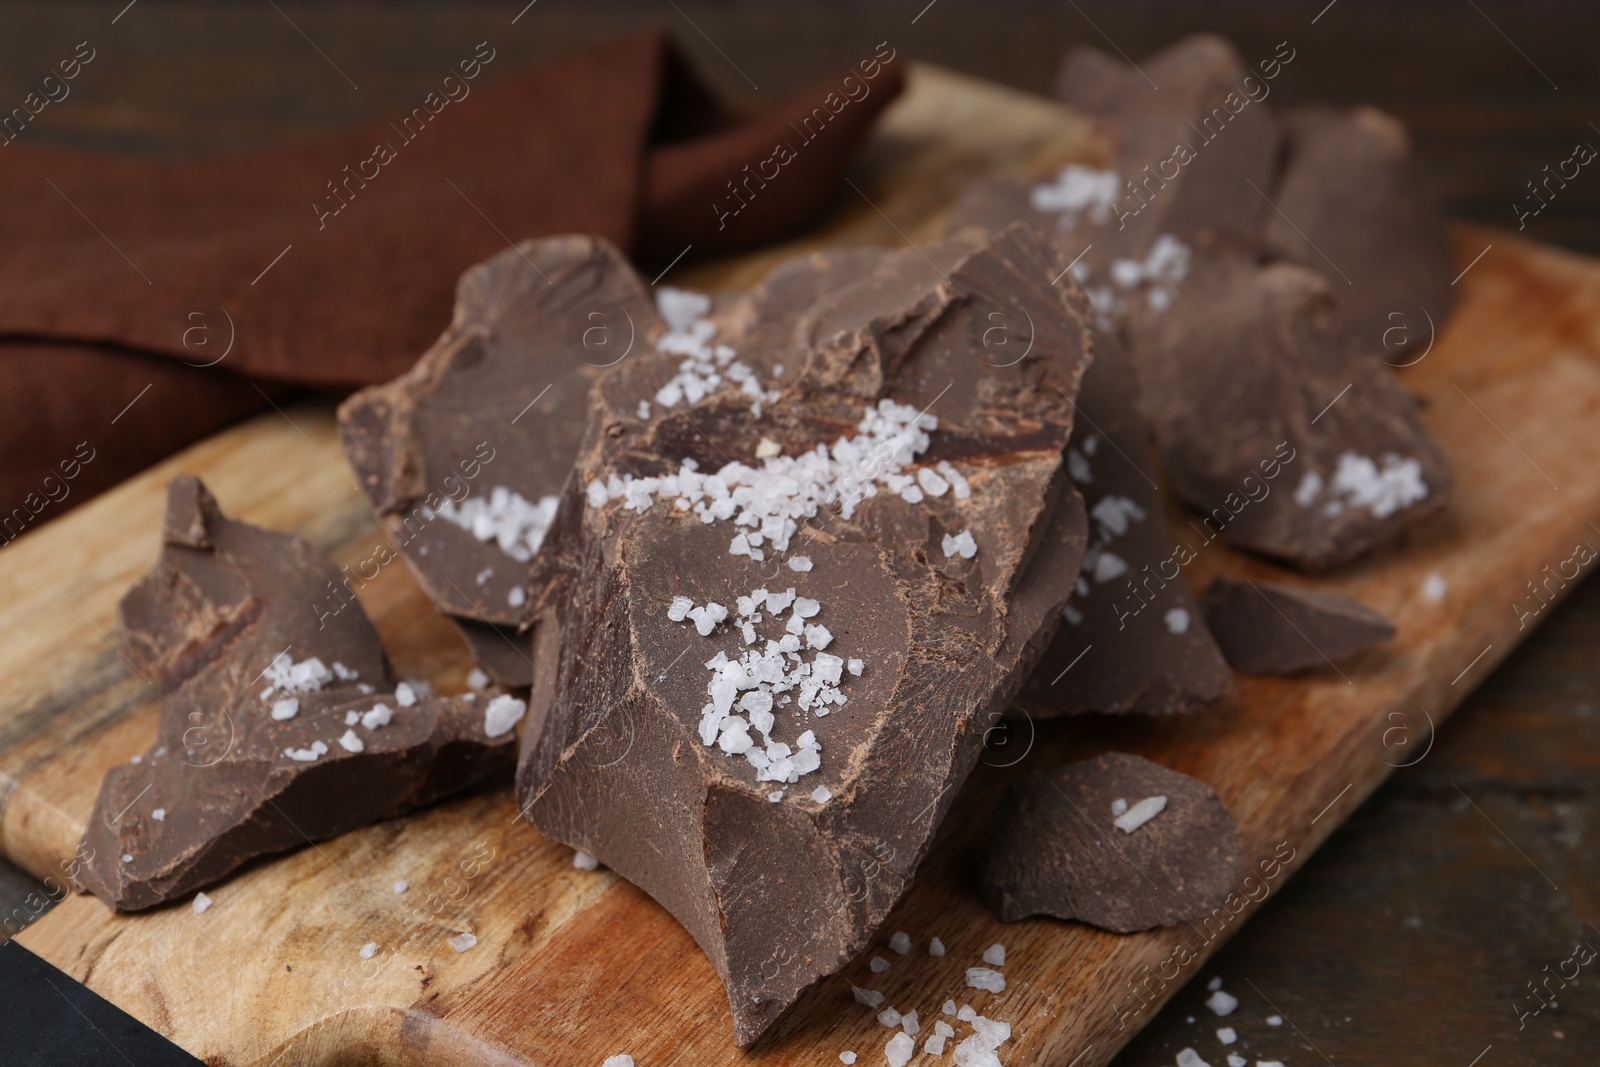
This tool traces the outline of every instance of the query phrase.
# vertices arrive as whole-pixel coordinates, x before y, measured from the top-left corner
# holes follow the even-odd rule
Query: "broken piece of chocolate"
[[[504,685],[529,685],[533,672],[522,627],[530,601],[529,570],[554,516],[558,496],[577,455],[588,388],[605,370],[628,359],[657,358],[653,341],[661,326],[646,286],[617,250],[598,237],[572,236],[526,241],[471,268],[460,278],[453,323],[408,373],[393,381],[359,391],[339,408],[341,443],[384,528],[431,601],[462,632],[479,664]]]
[[[1206,627],[1181,571],[1193,551],[1176,546],[1168,527],[1150,448],[1148,427],[1137,408],[1137,390],[1126,357],[1114,332],[1096,333],[1096,357],[1084,377],[1073,434],[1067,455],[1069,473],[1083,496],[1090,523],[1090,538],[1074,597],[1063,610],[1064,622],[1018,700],[1036,718],[1084,712],[1162,714],[1191,712],[1226,695],[1232,675]]]
[[[411,682],[393,686],[379,636],[357,602],[320,619],[314,607],[342,577],[338,569],[301,538],[226,519],[200,480],[182,475],[169,485],[162,551],[156,566],[127,593],[118,608],[126,655],[137,670],[161,686],[161,723],[157,743],[133,762],[108,771],[83,838],[89,858],[74,883],[122,912],[150,908],[211,884],[252,859],[332,837],[510,774],[521,701],[502,693],[438,699]]]
[[[1078,574],[1084,543],[1082,505],[1063,468],[1078,383],[1090,356],[1083,297],[1070,283],[1052,286],[1068,264],[1041,234],[1022,228],[907,250],[806,257],[778,270],[762,287],[715,313],[708,298],[667,289],[658,297],[668,343],[686,353],[678,372],[644,361],[624,363],[595,386],[584,444],[537,565],[533,660],[539,665],[518,774],[520,806],[541,833],[585,851],[651,894],[695,936],[727,986],[739,1044],[749,1046],[805,988],[854,957],[905,890],[992,723],[1010,702],[1055,627]],[[984,345],[995,325],[1004,323],[1027,351],[1019,360]],[[640,400],[670,399],[640,418]]]
[[[1131,754],[1110,753],[1051,771],[1030,773],[1010,788],[996,813],[980,878],[983,899],[1002,922],[1015,922],[1038,914],[1079,921],[1111,932],[1126,933],[1206,919],[1227,899],[1240,872],[1241,852],[1236,822],[1214,790],[1203,782]]]
[[[1264,243],[1269,254],[1322,273],[1336,294],[1339,313],[1372,350],[1396,367],[1421,359],[1455,306],[1451,253],[1443,212],[1412,152],[1401,121],[1374,108],[1303,107],[1286,112],[1287,159],[1273,199],[1278,209],[1265,217]]]
[[[1285,674],[1332,665],[1354,653],[1390,640],[1397,632],[1393,624],[1381,614],[1350,597],[1329,591],[1299,588],[1262,580],[1242,580],[1219,575],[1206,590],[1203,600],[1205,615],[1228,663],[1241,672],[1254,675]]]
[[[1444,453],[1422,425],[1414,403],[1365,341],[1349,332],[1324,279],[1306,268],[1284,262],[1263,267],[1227,253],[1213,255],[1203,246],[1195,250],[1204,269],[1195,269],[1174,305],[1161,313],[1135,305],[1127,323],[1145,407],[1175,493],[1201,515],[1193,527],[1202,545],[1219,536],[1230,544],[1314,571],[1346,562],[1393,538],[1445,507],[1452,485]]]

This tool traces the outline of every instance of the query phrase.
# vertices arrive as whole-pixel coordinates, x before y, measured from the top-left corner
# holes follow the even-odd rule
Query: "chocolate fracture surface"
[[[1339,314],[1391,365],[1402,366],[1422,358],[1455,305],[1451,251],[1442,210],[1411,152],[1407,133],[1399,120],[1374,108],[1305,107],[1286,112],[1287,162],[1272,199],[1280,210],[1266,215],[1265,243],[1268,254],[1320,272],[1337,292]]]
[[[1348,331],[1324,279],[1305,268],[1283,262],[1265,267],[1226,254],[1212,257],[1204,250],[1174,306],[1158,314],[1136,306],[1128,321],[1145,406],[1176,495],[1198,511],[1207,539],[1219,535],[1231,544],[1316,571],[1349,561],[1394,537],[1444,507],[1453,485],[1443,453],[1418,419],[1416,405],[1373,352],[1375,346]]]
[[[1225,656],[1234,668],[1246,674],[1285,674],[1330,665],[1354,652],[1391,640],[1397,630],[1386,617],[1352,598],[1333,592],[1218,576],[1204,594],[1204,610]]]
[[[1078,383],[1089,356],[1082,297],[1070,284],[1051,286],[1067,264],[1043,237],[1019,227],[991,239],[968,238],[915,250],[817,255],[796,260],[720,314],[691,293],[661,292],[666,348],[688,353],[677,374],[645,361],[625,363],[595,386],[584,444],[540,560],[547,569],[533,637],[538,674],[518,774],[519,802],[540,832],[588,852],[659,900],[691,932],[726,983],[739,1044],[751,1045],[803,990],[854,956],[903,893],[991,725],[1012,699],[1054,628],[1077,575],[1085,542],[1081,503],[1063,469]],[[1025,359],[993,359],[983,336],[996,322],[1031,323],[1033,343]]]
[[[626,359],[656,358],[650,340],[660,325],[646,286],[616,249],[597,237],[569,236],[523,242],[466,271],[459,282],[453,323],[407,375],[358,392],[340,407],[340,440],[380,520],[430,600],[462,631],[477,661],[504,685],[527,685],[533,681],[525,634],[517,634],[528,613],[530,565],[552,520],[559,494],[578,452],[588,389],[598,376]]]
[[[1226,695],[1232,677],[1196,606],[1180,568],[1193,556],[1173,543],[1156,483],[1147,426],[1137,407],[1137,390],[1125,356],[1113,333],[1097,333],[1097,356],[1084,377],[1068,460],[1069,472],[1083,497],[1090,522],[1089,544],[1074,597],[1064,610],[1065,621],[1018,700],[1037,717],[1083,712],[1168,714],[1192,711]]]
[[[1002,921],[1012,922],[1039,915],[1079,921],[1120,934],[1206,918],[1227,899],[1240,872],[1241,852],[1236,822],[1210,785],[1133,755],[1113,753],[1024,777],[1010,789],[995,815],[980,886],[986,903]]]
[[[199,480],[183,475],[170,484],[162,551],[156,566],[130,590],[118,607],[126,657],[162,690],[158,742],[134,762],[108,771],[84,836],[90,857],[74,882],[121,911],[139,910],[169,901],[221,879],[252,858],[288,850],[418,808],[512,772],[516,701],[491,708],[492,694],[443,699],[393,686],[378,635],[358,604],[320,622],[312,607],[341,574],[301,538],[226,519]],[[484,732],[490,719],[497,737]]]

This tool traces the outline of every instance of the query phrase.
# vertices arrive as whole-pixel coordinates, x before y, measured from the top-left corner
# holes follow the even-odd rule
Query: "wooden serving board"
[[[850,996],[851,983],[885,992],[888,1003],[931,1024],[948,997],[1014,1026],[1005,1064],[1102,1065],[1250,914],[1292,872],[1398,763],[1414,760],[1437,724],[1537,622],[1525,585],[1600,538],[1600,467],[1591,456],[1600,407],[1600,264],[1473,228],[1456,233],[1462,302],[1446,333],[1403,378],[1453,462],[1459,488],[1450,510],[1400,545],[1324,581],[1387,613],[1400,627],[1392,647],[1298,680],[1237,678],[1232,698],[1204,713],[1172,720],[1086,718],[1007,730],[959,796],[913,888],[864,958],[809,991],[750,1054],[735,1049],[724,993],[709,963],[665,910],[612,874],[574,869],[569,849],[544,840],[518,819],[509,786],[257,864],[209,891],[214,906],[199,916],[185,903],[139,916],[116,916],[94,898],[72,897],[28,927],[21,942],[212,1064],[449,1063],[597,1067],[609,1054],[630,1053],[640,1065],[837,1064],[844,1049],[877,1066],[890,1033]],[[230,515],[300,533],[346,564],[368,558],[382,539],[341,455],[330,405],[312,403],[263,417],[204,442],[0,552],[0,847],[39,876],[57,873],[72,855],[104,770],[144,750],[156,735],[156,696],[114,648],[116,600],[155,559],[165,482],[180,470],[203,476]],[[1108,749],[1135,751],[1213,784],[1238,818],[1251,881],[1241,880],[1239,907],[1206,924],[1121,937],[1047,919],[1002,926],[979,903],[970,880],[994,804],[1016,775]],[[740,287],[803,247],[933,240],[962,182],[976,173],[1040,172],[1099,151],[1088,126],[1052,103],[919,66],[907,96],[886,115],[854,180],[862,195],[818,233],[788,247],[671,277],[675,284]],[[397,565],[361,591],[399,670],[456,692],[469,665],[463,647]],[[964,988],[963,973],[996,940],[1008,946],[1007,990],[998,996]],[[1189,569],[1197,586],[1219,571],[1278,577],[1274,569],[1210,544]],[[891,931],[909,931],[918,947],[902,959],[882,947]],[[479,944],[458,955],[445,940],[468,930]],[[1447,583],[1442,600],[1421,594],[1431,574]],[[895,961],[884,975],[868,971],[873,952]],[[932,935],[950,947],[944,959],[926,955]]]

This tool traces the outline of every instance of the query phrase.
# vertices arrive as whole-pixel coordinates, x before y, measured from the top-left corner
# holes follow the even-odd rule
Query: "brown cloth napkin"
[[[391,378],[406,370],[449,322],[456,279],[466,268],[519,239],[574,231],[602,235],[646,264],[663,266],[692,245],[692,256],[749,246],[795,228],[827,205],[868,125],[901,88],[902,75],[887,44],[852,68],[751,118],[734,116],[704,87],[663,33],[645,31],[497,81],[493,46],[481,44],[407,115],[251,154],[183,162],[156,162],[27,146],[21,139],[0,145],[0,434],[0,545],[151,463],[301,386],[344,389]]]

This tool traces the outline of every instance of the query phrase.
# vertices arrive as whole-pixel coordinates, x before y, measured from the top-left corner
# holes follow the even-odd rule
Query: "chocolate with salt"
[[[980,878],[980,893],[993,912],[1005,923],[1041,915],[1083,922],[1119,934],[1201,920],[1223,905],[1240,873],[1241,851],[1236,822],[1214,790],[1203,782],[1134,755],[1111,753],[1049,771],[1033,772],[1012,785],[995,814]]]
[[[804,989],[854,958],[906,889],[959,785],[977,761],[986,729],[1008,705],[1058,622],[1085,547],[1081,503],[1063,469],[1078,384],[1090,354],[1082,297],[1072,285],[1050,285],[1067,263],[1039,234],[1022,228],[913,249],[804,257],[779,270],[753,293],[714,313],[707,298],[669,290],[658,295],[668,346],[688,353],[682,366],[627,361],[594,388],[586,437],[540,559],[533,647],[538,670],[518,774],[519,803],[540,832],[589,853],[652,895],[694,935],[727,987],[738,1043],[750,1046]],[[1027,358],[995,361],[982,342],[996,315],[1037,326]]]
[[[216,882],[250,860],[328,838],[435,802],[454,793],[510,776],[520,700],[499,693],[440,699],[405,683],[395,687],[377,632],[357,604],[320,622],[311,609],[340,573],[305,540],[225,518],[200,480],[182,475],[170,484],[159,562],[125,596],[118,608],[126,657],[162,690],[159,739],[143,756],[107,772],[84,836],[86,860],[74,882],[122,912],[150,908]]]
[[[1325,279],[1306,268],[1281,262],[1264,267],[1225,251],[1215,254],[1202,245],[1195,250],[1198,263],[1171,307],[1159,312],[1134,304],[1127,329],[1142,389],[1142,399],[1175,494],[1200,513],[1195,527],[1201,534],[1314,571],[1347,562],[1395,538],[1445,506],[1453,484],[1443,451],[1423,427],[1415,404],[1365,340],[1350,332]]]
[[[1321,272],[1337,295],[1338,312],[1371,349],[1392,365],[1400,367],[1423,357],[1455,305],[1454,272],[1443,211],[1412,153],[1405,128],[1398,119],[1374,108],[1313,106],[1285,112],[1287,160],[1272,197],[1279,210],[1265,217],[1264,244],[1269,255]]]
[[[469,269],[458,283],[454,320],[436,343],[401,378],[359,391],[339,408],[340,441],[380,521],[430,600],[461,632],[479,663],[502,685],[529,685],[533,676],[526,633],[518,633],[528,614],[530,566],[554,517],[557,499],[579,449],[587,391],[599,375],[628,359],[657,358],[652,340],[661,328],[647,287],[617,250],[599,237],[565,236],[523,242]]]
[[[1300,588],[1262,580],[1242,580],[1219,575],[1206,590],[1203,600],[1206,616],[1229,663],[1244,674],[1285,674],[1332,665],[1351,654],[1390,640],[1397,630],[1387,618],[1353,598],[1325,590]]]

